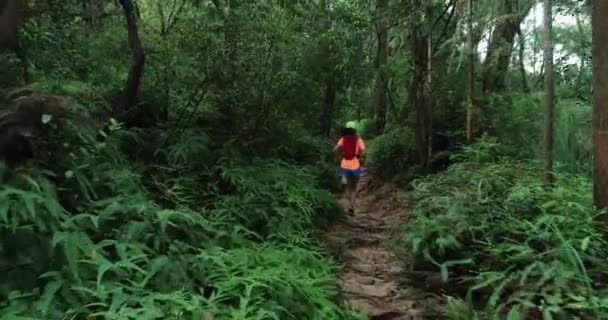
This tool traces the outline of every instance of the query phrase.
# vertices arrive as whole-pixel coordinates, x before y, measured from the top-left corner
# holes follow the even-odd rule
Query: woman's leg
[[[348,198],[350,202],[351,211],[353,211],[354,213],[355,208],[357,192],[356,193],[360,175],[358,172],[353,172],[349,177],[349,182],[347,187],[349,191],[348,192]]]
[[[342,185],[345,186],[348,184],[348,172],[346,169],[342,168],[339,169],[339,174],[341,181]]]
[[[350,206],[350,201],[351,197],[349,184],[350,178],[349,170],[342,168],[339,169],[339,174],[341,181],[343,194],[343,198],[349,199],[348,200]],[[349,211],[350,211],[350,208],[343,208]]]

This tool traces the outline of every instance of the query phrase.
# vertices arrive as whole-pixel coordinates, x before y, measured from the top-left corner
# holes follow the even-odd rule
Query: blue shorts
[[[361,175],[361,169],[350,169],[340,168],[339,171],[339,175],[342,177],[354,177],[359,178]]]

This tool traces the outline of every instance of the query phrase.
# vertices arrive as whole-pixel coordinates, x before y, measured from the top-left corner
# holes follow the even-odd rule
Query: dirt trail
[[[444,319],[439,311],[439,299],[423,289],[419,289],[422,285],[409,276],[403,265],[395,255],[385,246],[388,239],[404,221],[408,205],[394,200],[395,190],[388,183],[376,187],[372,178],[365,171],[358,186],[358,199],[355,205],[355,213],[348,214],[331,228],[326,237],[331,248],[338,250],[344,261],[341,279],[342,292],[349,304],[355,309],[367,315],[373,320],[413,320]],[[341,204],[347,200],[341,199]]]

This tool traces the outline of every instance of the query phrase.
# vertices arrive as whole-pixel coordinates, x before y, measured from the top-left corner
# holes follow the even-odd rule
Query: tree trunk
[[[25,49],[20,40],[19,33],[19,29],[21,22],[21,9],[19,0],[0,0],[0,49],[7,49],[13,52],[20,61],[22,69],[22,74],[25,84],[29,83],[28,61]]]
[[[333,79],[329,79],[326,84],[323,106],[323,110],[321,120],[321,134],[325,136],[329,137],[331,132],[331,126],[333,119],[336,95],[336,91],[337,91],[335,82]]]
[[[128,41],[132,55],[132,63],[129,72],[127,81],[117,105],[118,111],[124,115],[137,104],[137,98],[139,91],[140,84],[144,69],[145,59],[145,54],[138,32],[137,21],[134,4],[132,0],[119,0],[124,10],[127,25],[128,37]]]
[[[101,25],[101,20],[104,15],[105,8],[104,1],[98,0],[86,0],[82,2],[82,15],[84,19],[89,25],[93,30],[98,30]]]
[[[505,86],[505,78],[510,61],[513,47],[514,38],[523,19],[527,16],[535,1],[523,1],[523,5],[519,8],[518,1],[510,0],[501,0],[502,4],[499,13],[499,18],[492,33],[487,52],[487,57],[483,66],[483,90],[484,94],[492,93],[503,90]]]
[[[522,87],[522,91],[525,93],[529,93],[530,91],[527,78],[527,73],[525,67],[525,38],[523,33],[520,29],[518,32],[519,48],[519,66],[521,75]]]
[[[433,55],[432,36],[432,32],[428,32],[427,37],[427,67],[426,71],[427,75],[427,79],[424,93],[426,98],[427,104],[425,111],[425,120],[426,150],[426,157],[424,165],[427,168],[429,168],[432,157],[433,149],[433,121],[434,99],[431,93],[432,91],[432,61]]]
[[[377,61],[376,65],[377,71],[375,90],[376,117],[377,131],[378,134],[383,134],[386,124],[386,119],[388,99],[387,100],[388,77],[387,63],[388,61],[388,0],[377,0],[376,14],[377,50]]]
[[[554,183],[553,168],[553,141],[554,119],[554,90],[553,67],[553,52],[552,29],[552,0],[544,0],[544,53],[545,75],[545,118],[544,141],[544,159],[545,167],[544,180],[545,186],[550,186]]]
[[[473,117],[474,107],[473,103],[474,99],[474,78],[475,70],[474,72],[475,64],[475,47],[473,37],[473,0],[467,0],[468,7],[467,28],[468,56],[468,87],[467,98],[466,121],[466,139],[467,143],[471,143],[473,139]]]
[[[331,131],[334,113],[337,88],[333,65],[328,64],[326,67],[325,84],[325,88],[323,97],[322,110],[320,121],[320,134],[329,138]],[[327,0],[322,0],[320,3],[320,11],[322,14],[317,17],[319,24],[319,34],[331,31],[333,23],[330,11],[330,5]],[[335,54],[333,46],[329,44],[323,49],[328,58],[326,61],[332,61],[331,57]]]
[[[491,35],[487,51],[487,55],[482,67],[482,96],[485,101],[480,106],[484,110],[480,110],[483,120],[480,122],[484,124],[482,131],[491,132],[494,126],[487,122],[492,120],[492,115],[488,113],[490,107],[492,94],[505,90],[505,82],[512,54],[514,39],[521,23],[533,6],[536,1],[512,0],[500,0],[500,10],[499,10],[496,24]]]
[[[228,134],[232,134],[238,126],[237,115],[235,108],[237,103],[236,98],[235,82],[237,75],[238,45],[238,28],[235,16],[235,9],[232,5],[231,1],[227,0],[222,3],[218,1],[214,1],[219,14],[222,16],[224,24],[223,31],[224,42],[223,47],[222,62],[223,66],[218,77],[218,87],[220,96],[219,107],[219,111],[224,125],[224,129]]]
[[[579,39],[580,42],[579,47],[580,64],[579,68],[579,72],[576,83],[576,90],[579,97],[584,99],[588,93],[583,92],[582,89],[583,84],[583,80],[585,76],[584,74],[587,67],[586,64],[586,59],[588,47],[586,41],[585,42],[586,35],[583,29],[582,22],[580,16],[579,10],[576,10],[575,17]]]
[[[608,208],[608,31],[608,1],[602,0],[593,0],[593,7],[592,19],[593,59],[594,108],[593,121],[594,168],[593,172],[594,190],[594,204],[600,209],[604,209]],[[603,217],[604,222],[608,224],[608,217]]]
[[[430,78],[428,74],[431,65],[429,64],[430,50],[429,46],[430,42],[428,36],[423,34],[424,17],[415,17],[413,22],[410,26],[411,55],[412,71],[413,73],[409,91],[410,105],[414,107],[416,113],[415,136],[419,165],[425,168],[429,166],[430,159],[431,143],[430,139],[431,135],[431,126],[430,95],[428,91],[430,88]],[[418,6],[420,4],[415,1]]]

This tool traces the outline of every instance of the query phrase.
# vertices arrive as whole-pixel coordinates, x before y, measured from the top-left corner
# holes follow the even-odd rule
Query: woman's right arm
[[[334,145],[333,151],[335,151],[339,149],[342,145],[343,144],[343,140],[341,137],[335,146]]]

